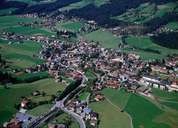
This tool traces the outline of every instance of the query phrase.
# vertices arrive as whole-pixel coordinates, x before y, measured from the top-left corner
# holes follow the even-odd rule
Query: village
[[[178,56],[172,56],[162,61],[157,62],[155,61],[151,62],[147,62],[140,59],[140,56],[134,53],[123,53],[120,48],[116,49],[112,49],[104,48],[97,42],[90,42],[82,38],[78,42],[72,43],[65,42],[55,38],[56,37],[47,37],[39,35],[30,36],[20,35],[15,34],[7,32],[2,32],[2,38],[6,40],[12,40],[19,41],[19,45],[25,40],[29,40],[39,42],[37,43],[42,43],[43,47],[42,51],[39,53],[38,57],[46,61],[45,63],[32,67],[26,68],[25,72],[30,74],[35,73],[42,71],[47,71],[54,78],[56,82],[61,82],[66,81],[62,78],[66,77],[75,80],[82,80],[82,75],[87,69],[91,69],[96,76],[96,80],[91,82],[92,86],[90,88],[91,94],[94,98],[92,99],[88,97],[87,101],[82,101],[75,97],[67,102],[66,105],[67,109],[77,114],[86,122],[93,127],[97,127],[99,119],[99,114],[95,112],[90,108],[88,106],[88,102],[92,101],[97,102],[104,100],[104,96],[100,92],[102,89],[107,88],[118,89],[123,88],[130,92],[145,96],[150,98],[154,98],[152,94],[151,88],[157,88],[162,90],[171,92],[173,91],[178,92],[178,83],[177,79],[178,65]],[[71,33],[65,30],[58,31],[51,27],[58,19],[51,21],[46,21],[46,23],[20,24],[27,26],[41,26],[41,25],[49,27],[56,32],[61,36],[65,38],[69,38],[71,36],[76,33]],[[27,122],[25,121],[34,118],[32,117],[23,117],[17,114],[15,119],[21,122]],[[22,112],[26,107],[27,102],[23,100],[21,103]],[[49,125],[49,128],[53,128],[55,127],[62,128],[67,127],[61,123],[59,126]],[[95,24],[93,22],[89,24],[94,24],[90,26],[90,30],[95,30],[96,28]],[[8,124],[9,128],[15,126],[11,124]],[[83,31],[88,31],[88,28],[84,28]],[[38,91],[33,95],[38,95],[39,93]],[[58,18],[63,19],[63,15]],[[35,16],[34,14],[27,17]],[[8,43],[11,45],[11,42]]]

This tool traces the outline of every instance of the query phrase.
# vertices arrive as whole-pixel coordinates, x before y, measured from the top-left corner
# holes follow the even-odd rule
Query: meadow
[[[71,4],[67,6],[61,8],[60,10],[63,11],[69,11],[73,9],[79,9],[84,7],[90,4],[92,4],[98,7],[102,6],[103,5],[108,3],[110,1],[108,0],[81,0],[81,1],[74,3]]]
[[[131,121],[127,114],[120,111],[119,107],[118,107],[110,103],[110,102],[106,100],[102,102],[92,103],[88,106],[93,109],[95,112],[99,113],[100,122],[99,124],[99,128],[131,128]]]
[[[1,16],[0,19],[0,31],[13,32],[17,34],[28,35],[39,35],[50,36],[55,35],[55,33],[50,31],[50,30],[43,28],[33,28],[29,26],[20,26],[19,23],[27,23],[36,22],[34,21],[38,22],[42,21],[41,19],[37,18],[27,18],[19,17],[15,15],[11,15],[13,16]]]
[[[58,28],[56,29],[62,29],[74,32],[78,32],[83,26],[84,24],[82,22],[78,22],[68,21],[67,22],[57,23],[56,27]]]
[[[112,17],[114,19],[122,21],[129,23],[143,24],[150,21],[151,20],[155,18],[160,18],[171,12],[174,12],[176,8],[178,3],[176,2],[169,2],[165,4],[156,5],[155,3],[151,3],[147,2],[147,3],[142,4],[136,8],[133,8],[129,9],[124,13],[120,15]]]
[[[60,123],[65,124],[70,121],[71,124],[70,124],[69,128],[79,128],[79,124],[69,115],[65,113],[62,113],[60,114],[55,118],[51,121],[50,122],[50,123],[55,124],[62,124]],[[41,128],[48,128],[48,126],[46,125]]]
[[[129,36],[130,37],[126,38],[126,43],[132,47],[132,49],[124,49],[125,52],[132,52],[140,55],[143,60],[150,60],[161,59],[167,57],[169,55],[178,54],[178,50],[166,48],[167,47],[163,47],[159,45],[158,45],[151,40],[150,37],[146,37],[146,36],[141,37]]]
[[[55,95],[58,91],[62,91],[67,87],[59,83],[54,82],[54,79],[44,79],[35,82],[29,83],[17,84],[10,86],[9,85],[9,89],[6,89],[2,86],[0,86],[0,100],[2,104],[0,104],[0,115],[4,115],[5,116],[0,116],[0,124],[2,124],[4,122],[9,120],[16,111],[16,110],[14,107],[15,104],[20,102],[21,97],[23,96],[28,97],[33,99],[34,98],[30,96],[32,92],[36,91],[37,90],[41,92],[44,91],[46,94],[46,96]],[[45,101],[45,96],[44,99]]]
[[[0,52],[3,58],[5,58],[9,63],[12,67],[23,68],[25,68],[36,65],[36,64],[40,64],[44,61],[42,60],[40,60],[38,56],[39,52],[41,49],[41,44],[36,42],[30,41],[25,41],[21,43],[13,41],[9,41],[0,39],[0,48],[1,46]]]
[[[156,100],[152,100],[148,98],[140,96],[135,94],[129,93],[123,89],[118,90],[106,88],[107,89],[102,90],[102,94],[106,97],[106,101],[104,103],[107,101],[122,111],[129,114],[131,117],[133,122],[133,126],[136,128],[143,128],[141,127],[148,128],[159,128],[157,127],[166,128],[172,128],[177,126],[178,125],[177,121],[178,117],[177,115],[178,113],[176,104],[178,96],[177,93],[172,92],[168,92],[162,91],[158,89],[153,89],[153,94],[156,98]],[[101,123],[102,125],[102,121],[101,119]],[[173,103],[175,104],[170,104]]]
[[[84,34],[84,38],[85,38],[90,41],[100,42],[98,43],[100,43],[102,47],[107,48],[118,48],[118,44],[121,43],[121,39],[120,38],[115,36],[110,32],[106,30],[100,29],[99,30],[89,33],[85,35]]]

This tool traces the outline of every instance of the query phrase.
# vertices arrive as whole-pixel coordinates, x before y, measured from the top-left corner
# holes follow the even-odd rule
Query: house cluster
[[[170,59],[165,60],[165,63],[145,62],[140,59],[140,56],[132,53],[127,54],[121,52],[117,50],[102,48],[99,44],[95,43],[91,43],[82,39],[77,43],[70,44],[68,43],[56,43],[52,42],[45,45],[44,48],[41,52],[41,57],[46,60],[48,69],[51,74],[57,78],[61,78],[59,77],[65,75],[69,77],[76,78],[80,78],[80,74],[78,74],[74,71],[80,70],[82,73],[84,69],[89,68],[93,69],[96,74],[100,73],[94,87],[91,88],[95,91],[103,89],[105,87],[113,88],[116,89],[121,87],[125,87],[134,92],[136,92],[139,90],[143,90],[143,92],[148,93],[149,88],[145,89],[147,90],[140,89],[141,86],[152,87],[163,89],[167,89],[170,91],[178,91],[175,87],[177,76],[178,66],[177,68],[178,57],[173,57]],[[161,73],[168,76],[169,80],[161,79],[160,80],[159,76]],[[156,75],[152,75],[156,73]]]
[[[67,109],[76,113],[81,116],[84,120],[84,121],[89,122],[90,125],[94,127],[96,127],[98,123],[99,115],[99,114],[95,112],[87,106],[87,102],[85,101],[81,101],[77,99],[76,100],[72,100],[67,106]]]

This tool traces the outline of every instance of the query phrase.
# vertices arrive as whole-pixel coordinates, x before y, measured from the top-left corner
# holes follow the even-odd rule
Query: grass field
[[[40,35],[51,36],[56,34],[46,29],[42,28],[36,28],[28,27],[20,26],[19,23],[30,23],[36,21],[38,22],[42,20],[38,18],[34,19],[36,18],[24,18],[16,16],[1,16],[0,19],[0,31],[13,32],[17,34],[32,35],[38,35],[36,34]]]
[[[4,89],[1,85],[0,88],[0,100],[2,104],[0,104],[0,115],[4,115],[5,116],[0,116],[0,124],[1,124],[5,121],[9,120],[11,117],[16,111],[14,107],[15,103],[18,103],[20,100],[21,96],[25,96],[29,97],[32,92],[37,90],[42,91],[43,91],[48,95],[56,94],[58,90],[59,91],[63,91],[65,87],[59,83],[55,83],[53,79],[44,79],[32,83],[26,84],[19,84],[13,85],[9,88],[11,89]]]
[[[143,3],[145,4],[141,4],[138,8],[130,9],[126,12],[121,15],[113,17],[113,19],[114,19],[130,23],[134,23],[134,22],[138,24],[138,23],[140,24],[145,22],[151,19],[151,18],[154,14],[156,11],[156,6],[153,2],[152,4],[150,3]]]
[[[170,22],[166,25],[164,26],[166,27],[173,30],[178,30],[178,21],[176,22],[177,21],[173,22]]]
[[[65,121],[69,121],[70,118],[71,123],[69,127],[70,128],[79,128],[79,126],[77,122],[72,118],[68,115],[64,113],[63,113],[61,114],[55,118],[51,121],[48,123],[57,124],[62,124],[60,123],[64,124],[68,122]],[[44,128],[48,128],[48,126],[46,125],[44,126],[42,127]]]
[[[39,21],[40,19],[27,18],[23,18],[16,16],[1,16],[0,19],[0,30],[3,30],[1,29],[12,27],[18,25],[19,22],[24,23],[29,23],[35,21]]]
[[[12,42],[11,44],[7,44],[11,41],[1,40],[0,41],[0,48],[1,46],[0,52],[3,57],[9,61],[12,66],[20,68],[24,68],[38,64],[42,63],[43,61],[38,58],[38,56],[34,57],[34,55],[38,55],[38,54],[41,49],[41,44],[40,44],[36,42],[28,41],[24,41],[24,43],[19,44],[16,42]]]
[[[113,102],[116,106],[117,105],[122,109],[126,106],[128,101],[131,94],[126,92],[124,89],[117,90],[108,88],[104,89],[102,92],[108,99],[112,101],[112,104]]]
[[[86,92],[82,92],[79,96],[79,98],[81,101],[85,101],[89,95],[91,93]]]
[[[105,3],[109,2],[109,0],[81,0],[81,1],[74,3],[71,4],[60,9],[62,11],[69,11],[73,9],[79,9],[84,7],[90,4],[92,4],[98,7],[100,7],[102,5],[107,4]]]
[[[120,110],[124,110],[126,114],[126,112],[131,116],[133,123],[134,128],[172,128],[171,126],[175,127],[177,125],[176,121],[178,117],[177,111],[169,109],[163,109],[161,104],[146,99],[146,98],[130,93],[127,92],[123,89],[118,90],[110,89],[106,88],[108,89],[104,89],[102,92],[106,98],[106,101],[104,102],[109,102]],[[169,93],[171,94],[166,94],[158,90],[153,90],[154,95],[156,92],[157,96],[164,96],[169,99],[176,99],[177,101],[177,94]],[[107,109],[109,110],[114,109],[110,106],[111,107]],[[102,103],[93,103],[95,105],[100,104]],[[101,119],[101,126],[99,127],[102,127],[102,116]],[[166,115],[169,118],[167,119],[166,120]],[[105,106],[107,105],[102,105]]]
[[[37,107],[36,107],[33,109],[28,111],[27,113],[34,116],[40,116],[48,112],[52,106],[51,104],[44,104],[46,105],[41,105]]]
[[[126,113],[119,112],[121,111],[121,110],[107,101],[106,100],[102,102],[92,103],[88,106],[90,107],[99,114],[100,121],[99,128],[131,128],[130,124],[130,120]]]
[[[8,8],[6,9],[0,9],[0,15],[5,15],[12,14],[10,13],[16,10],[16,8]]]
[[[158,102],[161,103],[161,104],[176,110],[178,111],[178,94],[174,92],[168,92],[162,91],[158,89],[152,89],[153,93],[155,96]]]
[[[118,16],[112,17],[114,19],[130,23],[142,24],[154,18],[162,17],[171,12],[175,11],[176,8],[178,4],[177,2],[169,2],[165,4],[157,5],[153,3],[148,3],[150,2],[142,4],[139,7],[130,9],[126,12]]]
[[[127,38],[126,37],[126,41],[128,45],[132,46],[135,50],[132,50],[128,49],[124,51],[129,52],[133,52],[139,54],[143,60],[161,59],[167,57],[167,55],[178,54],[178,50],[172,49],[171,49],[164,47],[158,45],[153,42],[152,42],[150,38],[145,36],[143,37],[137,37],[131,36]]]
[[[100,42],[101,46],[107,48],[118,48],[118,44],[121,43],[121,39],[117,37],[116,37],[111,33],[105,30],[100,29],[98,30],[85,35],[84,38],[86,38],[86,39],[91,41]]]
[[[30,27],[18,26],[13,26],[15,27],[11,27],[4,29],[4,31],[9,32],[13,32],[17,34],[28,35],[38,35],[51,36],[56,34],[54,33],[42,28],[34,28]]]
[[[165,124],[161,124],[155,121],[156,117],[164,113],[163,112],[162,110],[161,110],[155,105],[149,101],[144,98],[133,94],[133,95],[130,96],[127,106],[125,107],[125,111],[127,111],[131,116],[133,120],[134,127],[137,128],[170,128]]]
[[[67,22],[59,23],[55,26],[59,29],[65,29],[73,32],[77,32],[82,28],[84,24],[80,22],[75,22],[69,21]]]

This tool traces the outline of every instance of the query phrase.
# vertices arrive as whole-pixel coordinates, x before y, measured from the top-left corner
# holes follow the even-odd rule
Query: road
[[[48,120],[55,116],[55,114],[56,114],[61,110],[72,116],[78,123],[80,126],[80,128],[86,128],[85,122],[84,122],[83,118],[79,115],[73,112],[68,110],[65,106],[64,104],[66,100],[67,100],[71,93],[75,91],[76,90],[81,87],[85,87],[86,85],[84,84],[88,79],[84,74],[78,71],[78,72],[82,74],[82,81],[80,85],[74,90],[67,95],[66,97],[59,101],[56,101],[56,102],[50,110],[49,112],[42,116],[41,116],[32,122],[26,127],[29,128],[37,128],[41,126],[43,124]]]

